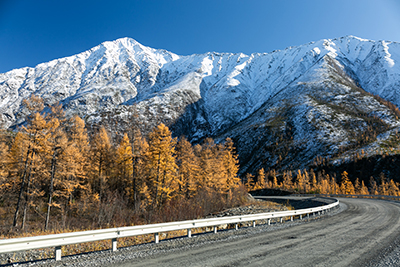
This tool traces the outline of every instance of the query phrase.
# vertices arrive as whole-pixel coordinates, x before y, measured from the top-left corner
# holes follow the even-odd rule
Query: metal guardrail
[[[400,196],[379,195],[361,195],[341,194],[298,194],[294,195],[290,195],[290,196],[309,197],[337,197],[356,198],[366,198],[374,199],[393,200],[400,200]]]
[[[239,216],[223,217],[204,219],[154,224],[115,228],[96,230],[58,234],[31,237],[7,239],[0,240],[0,253],[5,253],[52,247],[55,247],[55,260],[61,260],[61,246],[89,242],[111,239],[112,252],[117,250],[117,239],[120,238],[148,234],[154,234],[155,239],[155,243],[159,243],[159,233],[178,230],[187,230],[187,236],[191,238],[191,231],[193,228],[210,227],[214,227],[214,232],[216,233],[219,225],[230,224],[235,224],[236,231],[240,223],[252,221],[252,226],[255,227],[257,220],[264,220],[268,219],[268,226],[272,218],[280,218],[281,223],[284,217],[291,217],[292,221],[294,216],[298,216],[301,220],[303,215],[307,215],[329,211],[340,204],[337,199],[334,203],[314,208],[286,211],[245,215]]]

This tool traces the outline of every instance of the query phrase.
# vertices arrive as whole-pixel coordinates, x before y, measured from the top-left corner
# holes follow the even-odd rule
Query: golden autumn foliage
[[[348,176],[348,174],[345,170],[342,174],[342,179],[340,187],[341,192],[344,194],[355,194],[354,186],[353,185],[349,179]]]
[[[91,126],[93,130],[88,132],[84,120],[77,116],[67,119],[60,104],[52,106],[49,113],[45,113],[43,102],[40,98],[34,96],[24,102],[26,109],[31,113],[27,115],[27,122],[18,132],[5,139],[0,132],[0,218],[9,229],[31,229],[35,228],[52,229],[80,228],[83,223],[90,228],[116,226],[165,221],[176,219],[178,213],[181,219],[193,219],[241,202],[244,198],[245,190],[257,190],[265,188],[279,189],[302,193],[343,194],[375,194],[400,195],[398,182],[386,179],[384,173],[378,178],[371,177],[367,188],[363,181],[356,179],[353,184],[345,171],[338,177],[320,172],[316,173],[312,170],[283,171],[281,174],[273,170],[260,169],[254,174],[248,174],[243,177],[243,184],[238,176],[239,162],[233,140],[227,138],[225,142],[217,143],[211,138],[205,139],[201,144],[192,145],[185,137],[173,138],[168,127],[163,124],[158,125],[147,135],[143,135],[139,127],[134,126],[126,132],[111,132],[101,125]]]
[[[269,170],[264,176],[264,169],[260,169],[258,172],[257,179],[251,174],[247,174],[245,180],[245,186],[248,191],[263,189],[280,189],[288,191],[309,194],[338,194],[379,195],[400,196],[400,184],[392,180],[388,182],[382,172],[379,178],[380,183],[378,184],[372,176],[369,182],[369,188],[365,185],[364,181],[360,181],[357,177],[353,184],[348,177],[348,173],[344,171],[341,175],[340,183],[337,182],[335,177],[323,172],[316,173],[311,169],[310,171],[304,170],[298,170],[295,172],[289,171],[285,171],[281,174],[277,174],[275,170]]]
[[[157,207],[163,204],[167,201],[171,199],[178,188],[177,169],[175,154],[175,146],[177,141],[171,137],[171,133],[166,125],[160,123],[149,135],[149,151],[146,160],[147,179],[146,184],[150,190],[154,205]]]
[[[254,190],[262,189],[266,187],[265,178],[265,172],[263,168],[262,168],[258,171],[257,176],[257,181],[254,186],[253,189]]]
[[[188,198],[193,196],[199,187],[199,174],[200,170],[199,161],[195,154],[192,146],[184,136],[179,141],[176,148],[177,152],[177,159],[178,171],[177,175],[178,189],[178,193]]]
[[[7,143],[0,134],[0,190],[1,210],[9,216],[0,216],[13,229],[26,229],[32,226],[47,229],[78,227],[84,223],[93,227],[127,224],[133,224],[139,221],[152,222],[166,220],[173,215],[167,211],[180,207],[195,211],[189,213],[191,218],[209,213],[241,201],[244,193],[238,176],[239,164],[233,141],[229,138],[223,143],[216,145],[212,139],[207,139],[203,144],[194,146],[183,137],[173,138],[167,126],[163,124],[158,125],[145,138],[137,127],[126,133],[110,133],[101,125],[89,134],[84,122],[78,115],[67,120],[61,106],[57,104],[51,107],[49,113],[43,112],[43,102],[39,97],[33,96],[24,102],[25,107],[30,113],[27,117],[27,122]],[[122,215],[124,210],[130,210],[130,215]]]
[[[129,184],[133,173],[133,158],[132,147],[129,139],[127,134],[125,133],[121,142],[116,150],[115,162],[116,166],[116,178],[110,182],[112,188],[115,190],[119,189],[125,191],[124,188],[125,185]]]

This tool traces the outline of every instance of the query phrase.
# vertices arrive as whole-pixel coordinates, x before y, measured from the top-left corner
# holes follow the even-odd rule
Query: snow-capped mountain
[[[156,50],[143,46],[132,39],[125,38],[112,42],[106,42],[90,50],[77,55],[51,61],[47,63],[40,64],[34,68],[27,68],[17,69],[0,75],[0,89],[2,93],[0,101],[0,109],[3,114],[3,118],[8,121],[7,126],[22,120],[24,116],[19,115],[21,102],[25,98],[32,94],[40,95],[48,105],[60,101],[69,113],[77,113],[84,117],[95,114],[107,107],[111,108],[133,99],[141,93],[153,87],[156,82],[156,77],[163,65],[179,58],[177,55],[163,50]]]
[[[191,141],[198,141],[208,136],[221,140],[229,135],[235,139],[245,171],[278,162],[282,167],[294,166],[301,156],[303,163],[310,163],[316,155],[324,156],[335,155],[344,149],[355,148],[355,141],[359,135],[376,127],[377,137],[361,145],[374,150],[379,140],[389,138],[399,125],[397,116],[386,104],[370,94],[378,95],[400,107],[400,43],[366,40],[351,36],[341,38],[320,41],[263,54],[257,53],[251,55],[224,53],[208,53],[199,55],[179,56],[167,51],[148,48],[129,38],[125,38],[105,43],[77,55],[40,64],[34,68],[23,68],[0,74],[0,113],[6,126],[11,127],[23,122],[26,111],[21,108],[22,100],[33,94],[41,96],[48,105],[60,101],[69,115],[78,114],[88,122],[99,121],[103,112],[110,112],[123,120],[129,119],[129,114],[135,112],[142,121],[151,123],[156,118],[167,123],[176,135],[185,134]],[[280,143],[285,137],[289,139],[284,150]],[[276,152],[281,150],[281,158],[286,153],[289,158],[280,159]],[[274,147],[275,153],[267,152]]]

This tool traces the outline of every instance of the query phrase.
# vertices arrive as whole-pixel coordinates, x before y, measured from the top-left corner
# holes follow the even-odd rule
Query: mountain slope
[[[351,154],[363,151],[369,155],[376,153],[383,143],[392,136],[396,136],[400,123],[396,114],[376,98],[359,87],[353,81],[343,70],[343,66],[331,56],[327,55],[294,82],[290,84],[250,116],[221,135],[216,139],[221,141],[227,137],[234,138],[240,152],[242,166],[241,173],[261,168],[290,169],[305,168],[314,165],[317,158],[342,159]]]
[[[148,48],[129,38],[104,43],[92,49],[77,55],[40,64],[34,68],[23,68],[0,74],[0,112],[5,127],[15,127],[23,122],[27,112],[21,106],[22,100],[33,94],[40,95],[49,106],[57,101],[62,103],[68,115],[78,114],[90,124],[112,116],[120,120],[119,128],[128,123],[133,117],[149,128],[159,122],[167,123],[176,135],[186,135],[192,142],[198,142],[209,136],[222,140],[227,137],[234,137],[241,158],[242,172],[254,170],[261,167],[292,168],[310,166],[317,156],[343,160],[350,154],[362,149],[374,154],[382,143],[394,137],[399,124],[395,109],[387,102],[372,95],[377,95],[400,106],[400,43],[366,40],[351,36],[341,38],[320,41],[269,53],[247,55],[226,53],[208,53],[199,55],[179,56],[167,51]]]
[[[132,39],[125,38],[112,42],[106,42],[90,50],[77,55],[40,64],[34,68],[26,68],[14,70],[0,75],[0,89],[2,93],[0,99],[0,109],[7,122],[7,126],[22,122],[24,115],[24,111],[20,109],[21,101],[33,93],[39,95],[44,98],[47,104],[52,104],[58,101],[62,103],[69,114],[77,113],[84,117],[89,114],[94,114],[108,107],[113,107],[125,102],[137,96],[138,92],[153,86],[160,68],[166,63],[180,57],[164,50],[156,50],[143,46]]]

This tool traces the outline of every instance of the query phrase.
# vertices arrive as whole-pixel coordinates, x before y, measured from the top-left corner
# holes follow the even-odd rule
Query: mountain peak
[[[60,101],[66,106],[81,108],[80,115],[89,116],[103,110],[102,105],[128,105],[156,97],[162,98],[166,92],[180,92],[189,88],[196,95],[193,99],[202,98],[210,104],[207,110],[216,130],[224,125],[225,115],[214,115],[222,112],[230,115],[230,121],[242,120],[289,84],[295,81],[326,55],[338,60],[356,81],[367,91],[386,97],[397,105],[400,105],[400,99],[394,91],[399,83],[396,62],[400,61],[400,47],[384,43],[379,43],[350,35],[334,39],[325,39],[295,47],[291,47],[275,53],[264,54],[256,53],[249,56],[239,53],[208,53],[181,57],[169,51],[151,48],[143,45],[134,39],[127,37],[105,42],[81,54],[44,63],[28,71],[14,72],[7,75],[0,75],[0,92],[4,94],[0,99],[0,107],[9,110],[6,116],[9,125],[17,120],[16,113],[20,108],[21,101],[32,93],[44,95],[49,102]],[[219,106],[220,98],[235,98],[223,107]],[[13,109],[9,108],[9,99],[15,99]],[[89,96],[93,103],[89,105],[83,100]],[[111,104],[104,101],[105,97],[111,97]],[[233,117],[230,109],[236,110]]]
[[[276,140],[290,133],[294,149],[297,144],[303,144],[304,151],[311,151],[308,155],[312,157],[325,142],[329,143],[329,151],[333,151],[361,133],[369,122],[374,122],[379,114],[380,134],[390,128],[394,129],[400,125],[390,111],[367,94],[378,95],[400,107],[400,45],[396,43],[370,41],[352,36],[347,36],[335,39],[326,39],[272,53],[255,53],[248,56],[241,53],[206,53],[181,57],[169,51],[147,47],[128,37],[105,42],[83,53],[41,64],[32,69],[21,69],[0,75],[0,118],[6,127],[14,127],[24,122],[27,112],[21,103],[32,94],[40,95],[48,106],[58,101],[62,104],[68,116],[79,115],[89,124],[101,121],[106,113],[116,117],[121,128],[135,113],[140,123],[149,129],[160,121],[168,124],[176,135],[185,135],[192,141],[200,141],[206,137],[226,137],[223,133],[229,133],[238,144],[241,155],[263,155],[270,147],[256,154],[248,148],[261,142],[265,144],[276,144]],[[357,132],[352,134],[343,121],[356,126]],[[246,165],[251,168],[263,160],[254,158]],[[271,138],[275,130],[279,135],[275,141]],[[317,140],[319,144],[308,143],[303,140]],[[247,135],[247,131],[249,135],[246,140],[237,134]],[[272,152],[270,162],[277,160]],[[332,124],[332,118],[336,118],[336,124]]]
[[[119,47],[124,47],[128,48],[129,47],[133,48],[133,47],[137,48],[141,50],[148,49],[152,49],[150,48],[145,46],[140,43],[134,39],[129,37],[122,37],[124,38],[115,39],[117,40],[102,42],[104,43],[100,44],[108,47],[112,46]]]
[[[371,42],[372,40],[362,38],[352,35],[348,35],[344,36],[338,39],[352,39],[365,42]]]

